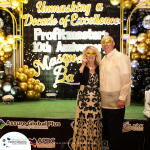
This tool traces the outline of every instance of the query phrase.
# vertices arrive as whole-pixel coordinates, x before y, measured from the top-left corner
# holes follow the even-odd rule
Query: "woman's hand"
[[[85,57],[83,57],[82,62],[82,64],[79,70],[80,70],[80,73],[83,73],[84,68],[88,62],[87,58]]]
[[[83,57],[82,61],[82,65],[86,66],[86,63],[88,63],[87,57]]]

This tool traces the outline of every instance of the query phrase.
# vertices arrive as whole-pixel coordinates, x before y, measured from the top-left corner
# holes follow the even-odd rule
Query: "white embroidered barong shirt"
[[[132,80],[131,79],[131,65],[130,58],[122,53],[117,51],[115,48],[113,51],[106,55],[104,57],[101,61],[100,66],[100,86],[101,100],[102,108],[113,109],[118,109],[117,106],[117,104],[118,100],[122,100],[125,101],[125,107],[130,105],[131,89]]]

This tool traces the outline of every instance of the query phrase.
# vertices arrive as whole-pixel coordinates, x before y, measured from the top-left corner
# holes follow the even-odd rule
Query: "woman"
[[[78,91],[76,109],[76,116],[74,130],[72,146],[73,150],[101,150],[102,136],[102,132],[101,119],[100,121],[101,115],[101,102],[99,88],[99,64],[101,59],[101,55],[97,48],[93,46],[87,46],[83,51],[82,65],[75,75],[74,77],[74,81],[76,82],[80,82],[80,90]]]

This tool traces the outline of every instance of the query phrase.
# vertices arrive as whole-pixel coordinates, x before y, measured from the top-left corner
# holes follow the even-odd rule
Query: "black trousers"
[[[121,145],[120,140],[121,142],[122,129],[124,120],[125,108],[117,109],[106,109],[102,108],[102,113],[103,117],[102,122],[103,126],[103,130],[102,134],[103,140],[108,140],[109,142],[109,150],[121,150],[120,147]]]

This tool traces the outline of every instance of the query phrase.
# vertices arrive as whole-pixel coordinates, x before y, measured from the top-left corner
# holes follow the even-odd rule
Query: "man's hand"
[[[125,105],[125,101],[119,100],[118,100],[117,104],[117,108],[124,108]]]

